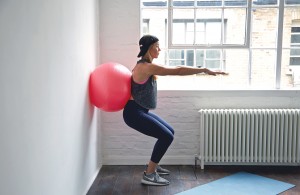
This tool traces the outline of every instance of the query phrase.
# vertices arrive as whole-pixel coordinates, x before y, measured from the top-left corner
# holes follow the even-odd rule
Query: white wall
[[[176,91],[160,90],[158,100],[158,107],[154,112],[158,114],[168,122],[175,128],[175,138],[170,148],[162,160],[162,164],[194,164],[194,154],[199,154],[199,121],[198,110],[201,108],[300,108],[300,91],[270,90],[186,90]],[[122,63],[129,68],[132,68],[137,59],[139,34],[139,1],[123,0],[115,1],[103,0],[102,3],[106,5],[101,8],[101,18],[106,21],[101,27],[101,59],[105,61],[117,61]],[[108,164],[112,165],[121,164],[144,164],[149,160],[153,146],[156,140],[150,137],[145,136],[126,126],[123,120],[121,111],[113,113],[102,113],[103,153],[103,164]],[[161,81],[166,79],[158,78],[158,85],[162,84]],[[164,89],[168,84],[164,83]],[[221,78],[215,78],[221,81]]]
[[[0,0],[0,159],[0,194],[15,195],[78,195],[85,194],[101,165],[99,135],[97,127],[97,111],[90,105],[87,90],[89,74],[98,63],[98,0],[56,0],[46,1],[34,0],[20,1]]]

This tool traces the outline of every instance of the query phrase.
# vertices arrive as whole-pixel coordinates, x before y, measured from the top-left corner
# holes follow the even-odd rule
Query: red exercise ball
[[[102,110],[110,112],[118,111],[124,108],[125,105],[129,99],[131,95],[131,73],[128,68],[120,64],[111,62],[110,63],[106,63],[99,66],[91,73],[89,83],[89,94],[91,103]]]

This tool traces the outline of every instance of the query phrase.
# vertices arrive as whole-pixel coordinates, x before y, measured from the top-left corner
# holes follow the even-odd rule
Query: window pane
[[[187,54],[186,57],[187,55],[186,64],[188,66],[194,66],[194,50],[187,50]]]
[[[220,71],[221,67],[221,53],[220,55],[221,51],[219,50],[206,50],[205,62],[205,66],[206,68],[215,69],[219,69]]]
[[[171,66],[175,66],[184,65],[185,62],[184,57],[184,50],[169,50],[169,65]]]
[[[178,1],[174,0],[173,3],[173,5],[174,7],[179,6],[184,6],[182,7],[190,6],[194,6],[194,0],[184,0]]]
[[[184,59],[184,50],[169,50],[169,58],[172,59]]]
[[[277,5],[277,0],[253,0],[253,5]]]
[[[300,49],[291,49],[291,54],[290,52],[291,56],[299,56],[300,58]]]
[[[298,0],[285,0],[285,3],[289,5],[300,5],[300,1]]]
[[[298,35],[292,35],[291,38],[291,43],[296,43],[300,44],[300,34]]]
[[[225,0],[225,6],[246,6],[247,4],[247,0]]]
[[[194,23],[190,22],[187,22],[186,25],[186,39],[185,43],[189,44],[193,44],[194,42]]]
[[[197,6],[221,6],[222,4],[222,0],[198,0],[197,2]]]
[[[167,4],[167,0],[161,0],[163,1],[155,0],[143,0],[142,2],[142,6],[147,7],[151,7],[149,6],[156,7],[163,7],[165,6],[166,8]]]
[[[172,43],[175,44],[185,44],[190,43],[188,44],[193,44],[194,40],[194,10],[192,9],[174,9],[173,12],[173,22]]]
[[[283,47],[285,48],[289,48],[290,46],[295,44],[296,46],[295,42],[292,44],[291,45],[292,41],[299,40],[299,38],[292,38],[292,36],[297,35],[299,35],[300,37],[300,16],[297,14],[300,13],[300,6],[296,7],[285,7],[284,14],[284,18],[283,23],[284,21],[283,27],[284,25],[283,32]],[[300,47],[300,40],[299,42],[298,41]]]
[[[204,50],[196,50],[196,66],[199,67],[203,67],[204,65]]]
[[[222,32],[221,29],[221,9],[214,9],[210,8],[208,9],[197,9],[196,15],[197,19],[196,28],[197,32],[196,33],[196,44],[220,44],[221,42],[221,36]]]
[[[206,43],[209,44],[221,44],[221,22],[208,22],[206,25]]]
[[[292,76],[293,71],[290,65],[290,55],[291,51],[288,49],[283,49],[282,52],[282,62],[281,71],[280,88],[291,88],[293,87]]]
[[[206,58],[215,59],[220,59],[221,55],[220,57],[220,51],[218,50],[207,50],[206,53]]]
[[[300,33],[300,27],[292,27],[292,33]]]
[[[230,74],[227,76],[223,76],[222,79],[221,83],[224,84],[224,89],[225,87],[229,88],[233,88],[237,87],[240,88],[244,88],[248,86],[248,78],[249,78],[248,74],[249,54],[248,50],[244,49],[229,49],[224,51],[224,57],[225,61],[224,62],[224,70]]]
[[[179,66],[184,65],[184,60],[169,60],[169,66]]]
[[[260,49],[253,49],[252,52],[252,56],[251,81],[251,86],[257,88],[274,88],[275,86],[275,66],[276,54],[276,50]]]
[[[206,68],[213,69],[220,69],[220,60],[209,60],[207,59],[205,63],[206,63]]]
[[[224,12],[225,26],[224,24],[225,29],[224,36],[224,43],[227,44],[236,44],[243,45],[245,44],[246,34],[246,9],[244,8],[231,8],[229,9],[225,9]]]
[[[295,65],[300,66],[300,57],[291,57],[290,60],[290,65]]]
[[[144,19],[142,24],[142,28],[143,34],[149,34],[149,19]]]
[[[252,34],[252,38],[251,43],[252,43],[252,47],[257,48],[265,47],[270,48],[275,48],[276,46],[277,30],[277,20],[273,18],[277,18],[278,12],[277,8],[257,8],[252,12],[253,16]]]
[[[183,23],[173,23],[173,40],[172,40],[174,44],[184,44],[185,42],[185,24]]]
[[[200,20],[198,22],[197,20],[196,27],[196,44],[205,44],[206,41],[204,40],[206,39],[205,36],[205,22]]]

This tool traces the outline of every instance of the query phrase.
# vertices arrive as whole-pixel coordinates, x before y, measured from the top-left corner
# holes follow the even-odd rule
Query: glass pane
[[[204,50],[196,50],[196,66],[199,67],[203,67],[204,65]]]
[[[169,62],[169,66],[179,66],[184,65],[184,60],[170,60]]]
[[[205,42],[205,22],[200,20],[198,22],[197,20],[196,29],[196,43],[201,44],[205,44],[206,40]]]
[[[173,23],[173,37],[172,42],[175,44],[184,44],[185,42],[185,24],[183,23]]]
[[[251,44],[252,42],[252,47],[257,48],[265,47],[270,48],[275,48],[276,46],[277,30],[277,19],[273,19],[277,17],[278,13],[278,9],[276,8],[257,8],[252,12],[253,16],[252,35],[251,39],[252,37]]]
[[[206,86],[210,88],[229,89],[244,89],[249,86],[248,85],[248,72],[249,52],[245,49],[230,49],[228,50],[224,50],[224,64],[221,65],[222,70],[223,70],[229,73],[229,75],[225,76],[220,75],[216,77],[206,76],[200,75],[198,76],[199,80],[196,84],[198,84],[202,86],[202,87]],[[217,61],[211,61],[212,67],[216,64],[218,64]],[[199,52],[201,51],[200,49]],[[239,56],[238,58],[236,57]]]
[[[222,4],[222,0],[198,0],[197,2],[197,6],[221,6]]]
[[[221,70],[221,56],[220,52],[222,51],[218,50],[206,50],[205,61],[205,67],[212,69],[217,69]]]
[[[147,7],[153,6],[158,7],[156,6],[161,7],[166,7],[167,5],[167,0],[160,0],[162,1],[154,0],[143,0],[142,2],[142,6]]]
[[[225,0],[225,6],[247,6],[247,0]]]
[[[226,88],[240,88],[245,89],[243,88],[248,87],[248,72],[249,54],[248,50],[244,49],[229,49],[224,51],[224,64],[222,69],[230,74],[228,76],[224,76],[223,75],[222,80],[219,84],[223,84],[225,89]]]
[[[173,20],[172,42],[174,44],[193,44],[194,42],[194,10],[192,9],[174,9],[173,12]]]
[[[288,5],[300,5],[300,1],[298,0],[285,0],[285,3]]]
[[[236,44],[243,45],[245,44],[246,34],[246,9],[244,8],[234,8],[230,9],[225,9],[224,12],[224,17],[225,21],[224,26],[224,43],[227,44]]]
[[[299,56],[300,58],[300,49],[291,49],[291,54],[290,52],[291,56]]]
[[[206,58],[215,59],[220,59],[220,51],[218,50],[207,50],[206,53]]]
[[[290,65],[293,65],[300,66],[300,57],[290,57]]]
[[[188,66],[194,66],[194,50],[187,50],[187,54],[186,57],[187,55],[186,64]]]
[[[184,59],[184,50],[169,50],[169,58],[172,59]]]
[[[206,43],[209,44],[221,44],[221,22],[207,22],[206,25]]]
[[[221,26],[221,17],[222,13],[221,9],[207,8],[199,9],[197,9],[196,14],[197,19],[196,28],[196,44],[220,44],[221,42],[221,33],[222,35]]]
[[[292,33],[300,33],[300,27],[292,27]]]
[[[277,5],[278,0],[253,0],[253,5]]]
[[[293,70],[290,65],[290,56],[291,50],[287,49],[283,49],[282,52],[282,58],[281,71],[280,88],[292,88],[293,86],[293,82],[292,78]]]
[[[213,69],[220,69],[221,68],[220,61],[221,60],[208,60],[207,58],[206,63],[206,68]]]
[[[276,83],[275,76],[275,68],[276,54],[276,50],[260,49],[253,49],[252,52],[252,59],[251,80],[251,87],[260,88],[274,88]]]
[[[297,33],[296,35],[292,35],[291,38],[291,43],[296,43],[300,44],[300,34],[298,35]]]
[[[292,7],[285,7],[284,12],[284,18],[283,23],[284,21],[283,28],[283,47],[285,48],[289,48],[291,45],[291,39],[292,35],[298,34],[298,32],[300,36],[300,19],[298,16],[299,19],[295,19],[298,14],[299,12],[300,14],[300,6],[296,7],[290,6]]]
[[[142,24],[142,28],[143,36],[145,34],[149,34],[149,19],[144,19]]]
[[[178,6],[182,7],[183,5],[183,7],[190,6],[194,6],[194,0],[184,0],[178,1],[174,0],[173,2],[173,6],[175,7]]]
[[[186,24],[186,39],[185,43],[189,44],[193,44],[194,42],[194,24],[193,22],[189,22],[187,23]]]

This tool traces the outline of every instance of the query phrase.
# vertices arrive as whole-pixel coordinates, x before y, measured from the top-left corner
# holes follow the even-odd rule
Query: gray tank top
[[[157,83],[152,74],[144,84],[141,84],[134,82],[132,76],[131,79],[131,93],[136,103],[137,103],[141,106],[147,109],[155,109],[157,104]],[[143,62],[141,59],[138,63]]]

